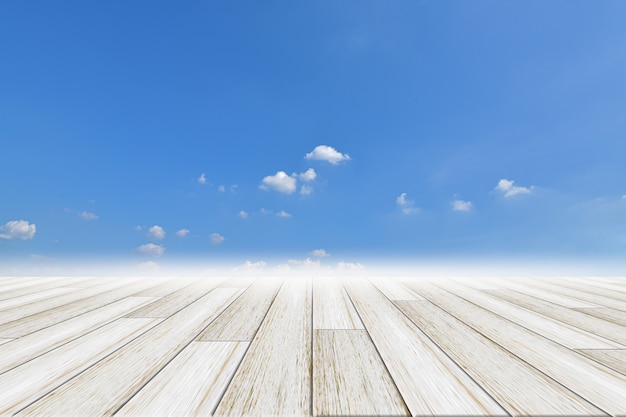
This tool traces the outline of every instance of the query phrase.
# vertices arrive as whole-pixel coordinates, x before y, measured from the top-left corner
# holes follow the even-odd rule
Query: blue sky
[[[626,5],[623,1],[421,1],[211,2],[117,1],[1,2],[0,20],[0,262],[107,258],[159,262],[169,259],[319,259],[326,261],[447,257],[596,259],[623,258],[626,248]]]

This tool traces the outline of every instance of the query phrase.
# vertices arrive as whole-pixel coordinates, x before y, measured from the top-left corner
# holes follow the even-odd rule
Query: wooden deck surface
[[[159,416],[214,415],[248,416],[428,416],[530,416],[626,416],[626,278],[484,278],[432,279],[404,277],[400,279],[366,278],[322,278],[309,274],[305,277],[273,278],[43,278],[0,277],[0,415],[73,416],[126,415]]]

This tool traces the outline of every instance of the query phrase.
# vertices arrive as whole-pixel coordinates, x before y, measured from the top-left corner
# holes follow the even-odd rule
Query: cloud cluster
[[[249,213],[243,210],[240,210],[238,214],[238,218],[239,217],[242,219],[247,219],[249,217]]]
[[[334,165],[338,164],[343,161],[346,161],[351,159],[348,154],[344,154],[338,151],[332,147],[325,145],[320,145],[315,147],[313,151],[306,154],[304,159],[319,160],[326,161]]]
[[[2,226],[0,226],[0,239],[11,240],[32,240],[36,232],[36,225],[24,220],[12,220],[14,221],[9,221]]]
[[[276,213],[276,215],[277,217],[288,218],[292,217],[292,215],[284,210],[282,210]]]
[[[321,248],[320,249],[316,249],[310,252],[309,255],[313,257],[318,257],[318,258],[331,256],[325,250]]]
[[[216,245],[216,246],[221,244],[225,239],[224,236],[223,236],[218,233],[212,233],[209,238],[211,243],[211,244]]]
[[[149,243],[139,246],[136,250],[140,253],[145,254],[153,256],[161,256],[164,254],[165,250],[164,246],[153,244],[154,243]]]
[[[533,187],[527,188],[529,187],[515,186],[514,181],[506,179],[501,179],[495,188],[496,191],[503,193],[504,197],[510,197],[521,194],[530,194]]]
[[[454,211],[470,211],[472,207],[472,203],[470,201],[466,201],[460,200],[456,199],[458,200],[454,200],[451,204]]]
[[[176,236],[183,238],[189,234],[190,230],[185,228],[183,229],[181,229],[176,232]]]
[[[83,219],[88,221],[91,220],[96,220],[100,217],[96,215],[97,214],[90,212],[84,211],[79,214],[79,216]]]
[[[279,171],[274,175],[264,177],[261,184],[259,188],[266,190],[272,189],[284,193],[289,194],[293,193],[296,189],[297,180],[293,177],[288,175],[283,171]]]
[[[147,237],[158,240],[161,240],[165,238],[166,233],[162,227],[157,225],[154,225],[148,230]]]
[[[396,199],[396,203],[401,209],[402,213],[406,215],[415,214],[419,212],[419,209],[416,207],[414,207],[414,201],[407,198],[407,193],[401,193]]]

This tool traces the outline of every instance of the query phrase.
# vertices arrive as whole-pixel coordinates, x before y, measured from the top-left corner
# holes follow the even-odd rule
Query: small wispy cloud
[[[135,231],[140,232],[143,230],[143,226],[139,225],[136,225],[134,229]]]
[[[401,209],[402,213],[406,215],[415,214],[419,212],[419,209],[416,207],[414,207],[414,201],[407,198],[407,193],[401,193],[396,199],[396,203]]]
[[[313,151],[306,154],[305,159],[317,160],[321,160],[326,161],[334,165],[338,164],[343,161],[346,161],[351,159],[348,154],[344,154],[338,151],[332,147],[325,145],[320,145],[315,147]]]
[[[221,193],[225,192],[225,186],[223,185],[219,185],[221,186],[217,186],[219,187],[217,188],[219,192],[223,192]]]
[[[464,212],[470,211],[472,207],[472,202],[470,201],[457,200],[459,199],[455,200],[451,203],[451,204],[454,211],[466,211]]]
[[[100,217],[96,215],[97,214],[90,212],[84,211],[78,214],[83,219],[88,221],[92,220],[96,220]]]
[[[319,258],[326,257],[330,256],[330,254],[323,249],[321,247],[320,249],[316,249],[310,252],[309,254],[310,256]]]
[[[11,240],[32,240],[36,232],[36,225],[24,220],[12,220],[14,221],[9,221],[0,227],[0,239]]]
[[[504,197],[510,197],[521,194],[530,194],[533,187],[529,187],[515,186],[513,180],[501,179],[495,188],[499,192],[503,193]]]
[[[157,240],[161,240],[165,238],[166,233],[162,227],[157,225],[154,225],[148,230],[147,237],[152,238]]]
[[[261,184],[259,187],[260,189],[267,190],[272,189],[284,193],[289,194],[293,193],[296,189],[297,179],[288,175],[283,171],[279,171],[274,175],[264,177]]]
[[[209,238],[211,243],[211,244],[216,245],[216,246],[221,244],[225,239],[224,236],[223,236],[218,233],[212,233]]]
[[[249,213],[243,210],[240,210],[238,214],[238,217],[242,219],[247,219],[249,217]]]
[[[338,270],[347,271],[363,270],[366,269],[364,265],[360,263],[348,262],[340,261],[342,262],[338,262],[336,267]]]
[[[153,256],[162,256],[164,253],[165,249],[163,246],[154,244],[153,243],[149,243],[139,246],[136,250],[140,253],[145,254]]]
[[[207,180],[205,174],[206,173],[202,173],[198,179],[197,180],[198,183],[201,184],[206,184],[207,182]]]
[[[302,181],[307,182],[315,180],[317,176],[317,174],[313,168],[308,168],[304,173],[296,174],[294,172],[294,176],[296,176]]]
[[[262,208],[261,207],[260,212],[263,215],[269,215],[273,214],[273,211],[268,209]]]
[[[244,263],[236,267],[235,268],[236,271],[246,271],[261,270],[265,268],[266,264],[266,262],[262,261],[253,262],[247,259]]]
[[[190,230],[185,228],[184,228],[182,229],[181,229],[176,232],[176,236],[181,237],[179,238],[183,238],[186,236],[190,233]]]
[[[277,211],[276,216],[279,217],[284,218],[288,218],[292,217],[292,215],[284,210],[282,210],[278,212]]]
[[[310,195],[313,191],[313,187],[310,186],[305,184],[304,186],[303,184],[300,190],[300,194],[304,196],[306,195]]]

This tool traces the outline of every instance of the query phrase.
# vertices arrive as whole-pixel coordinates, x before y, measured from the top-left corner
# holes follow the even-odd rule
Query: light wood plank
[[[258,280],[253,284],[215,320],[210,324],[204,332],[199,335],[198,340],[205,341],[248,341],[252,340],[266,315],[282,283],[283,279],[266,279],[262,280]]]
[[[17,309],[11,309],[0,312],[0,322],[8,320],[0,325],[0,337],[20,337],[80,315],[132,295],[155,284],[145,281],[138,281],[126,284],[112,283],[77,291],[67,294],[36,302]],[[9,316],[13,321],[8,321]]]
[[[159,284],[151,288],[139,292],[135,294],[135,296],[142,297],[164,297],[169,295],[189,285],[198,280],[198,278],[178,277],[174,278],[169,278],[158,280]]]
[[[454,415],[500,415],[505,414],[503,409],[490,397],[460,368],[381,293],[369,281],[355,279],[344,282],[349,294],[363,322],[412,415],[429,415],[433,414]]]
[[[623,399],[626,388],[626,379],[620,374],[605,366],[589,361],[579,354],[506,319],[449,292],[431,285],[421,283],[412,287],[418,293],[504,348],[565,386],[608,414],[617,415],[626,413],[626,404]]]
[[[0,376],[0,384],[3,388],[0,392],[0,415],[10,415],[32,404],[37,400],[78,375],[129,342],[159,323],[162,319],[132,319],[122,318],[106,325],[86,335],[8,371]],[[88,415],[70,411],[58,415]],[[55,414],[42,411],[35,414],[51,416]],[[28,415],[32,409],[27,409],[17,415]]]
[[[549,302],[569,308],[595,308],[600,307],[599,305],[582,301],[577,299],[561,295],[548,291],[533,287],[524,282],[527,280],[514,282],[503,279],[498,279],[496,282],[498,283],[500,288],[492,288],[495,289],[509,289],[541,299]]]
[[[579,350],[579,352],[590,358],[599,362],[605,365],[626,376],[626,350]]]
[[[55,289],[65,286],[69,286],[73,283],[77,283],[80,279],[75,278],[73,279],[69,279],[63,280],[61,279],[46,281],[40,284],[23,287],[15,289],[8,291],[4,291],[0,292],[0,305],[3,300],[14,299],[12,298],[24,296],[46,290]]]
[[[0,301],[0,311],[15,307],[22,306],[34,302],[47,299],[55,296],[69,293],[77,290],[76,288],[66,287],[60,287],[58,288],[53,288],[19,296],[4,300]]]
[[[315,330],[313,348],[313,416],[346,416],[365,415],[369,416],[410,415],[401,397],[366,331],[362,330]]]
[[[68,278],[58,277],[51,278],[49,277],[21,277],[14,279],[16,280],[7,283],[0,287],[0,296],[4,300],[3,294],[9,293],[9,298],[11,297],[10,293],[14,291],[25,291],[25,293],[29,293],[33,287],[37,288],[38,285],[50,285],[54,286],[60,281]],[[18,295],[23,295],[23,293]]]
[[[626,305],[626,290],[608,289],[603,287],[601,283],[596,283],[588,280],[584,282],[567,279],[560,279],[553,281],[548,281],[553,285],[569,288],[576,290],[583,291],[583,292],[621,301]],[[617,288],[621,288],[618,285]]]
[[[476,290],[456,284],[442,283],[443,287],[449,291],[473,303],[545,337],[572,349],[601,349],[626,348],[626,346],[554,319],[489,294],[485,291]]]
[[[0,373],[4,372],[73,340],[125,315],[134,310],[152,301],[155,297],[128,297],[92,311],[32,333],[17,339],[0,347]]]
[[[582,309],[576,309],[576,311],[582,312],[589,315],[608,321],[610,321],[619,325],[626,325],[626,311],[618,310],[606,307],[607,308],[598,308],[588,309],[590,308]]]
[[[626,345],[626,321],[623,326],[585,314],[581,312],[570,309],[557,305],[523,294],[518,293],[510,290],[490,290],[486,292],[496,297],[521,306],[527,309],[532,310],[560,321],[613,341]]]
[[[364,329],[363,325],[350,299],[344,289],[342,284],[336,278],[320,278],[313,279],[313,329]]]
[[[395,304],[476,381],[512,416],[539,415],[599,415],[603,413],[588,402],[529,365],[503,348],[438,307],[428,301],[400,301]]]
[[[221,342],[192,342],[114,415],[119,416],[173,416],[212,415],[227,386],[236,370],[250,342]]]
[[[144,307],[135,311],[127,316],[136,318],[145,317],[164,318],[169,317],[200,298],[215,288],[220,281],[205,279],[194,282],[179,290],[158,299]]]
[[[311,389],[311,329],[312,325],[311,308],[311,284],[309,279],[286,279],[251,344],[249,349],[217,408],[215,415],[222,416],[305,416],[310,415]]]
[[[15,339],[9,338],[1,338],[0,341],[0,345],[2,345],[11,341]]]
[[[626,311],[626,302],[616,299],[607,297],[603,295],[599,295],[585,290],[571,288],[560,284],[553,280],[549,281],[541,280],[533,280],[529,280],[529,285],[547,290],[552,292],[588,302],[601,306],[613,308],[622,311]]]
[[[60,387],[50,392],[27,409],[29,414],[52,415],[112,415],[118,410],[136,393],[162,369],[186,346],[220,313],[241,293],[241,289],[218,288],[163,321],[148,332],[134,340]]]
[[[421,297],[403,287],[399,281],[393,279],[383,278],[370,278],[370,280],[378,290],[382,292],[388,299],[392,301],[407,300],[424,300]]]

